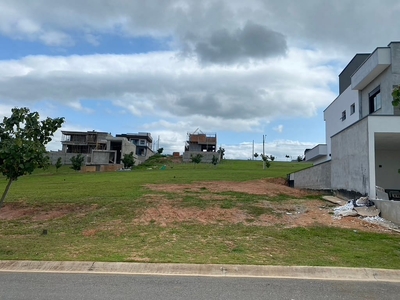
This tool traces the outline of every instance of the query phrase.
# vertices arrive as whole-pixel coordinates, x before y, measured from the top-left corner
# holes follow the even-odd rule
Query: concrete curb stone
[[[377,281],[392,282],[400,282],[400,270],[364,268],[324,267],[300,266],[281,266],[239,265],[199,264],[168,264],[146,263],[108,262],[75,262],[53,261],[10,261],[4,260],[0,262],[0,272],[42,272],[67,273],[119,274],[148,275],[202,276],[233,277],[285,278],[327,280]]]

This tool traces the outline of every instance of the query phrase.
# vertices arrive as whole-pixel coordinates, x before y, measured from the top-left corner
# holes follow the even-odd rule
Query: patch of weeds
[[[293,199],[294,198],[296,197],[285,195],[287,194],[280,194],[278,195],[273,197],[269,197],[268,200],[270,201],[279,202]]]
[[[239,246],[236,247],[231,250],[231,251],[235,253],[244,253],[245,251],[245,249]]]
[[[235,201],[229,200],[226,200],[222,201],[222,202],[220,206],[220,208],[225,209],[231,209],[235,207],[237,205],[233,202]]]
[[[183,198],[182,202],[182,206],[187,207],[195,207],[199,208],[204,209],[210,206],[210,202],[206,200],[198,198],[198,197],[191,195],[187,195]]]
[[[308,199],[323,200],[322,195],[320,194],[310,194],[305,196],[302,198]]]
[[[249,214],[253,216],[258,217],[264,214],[273,215],[277,214],[276,213],[272,208],[268,207],[264,207],[251,205],[244,208]]]

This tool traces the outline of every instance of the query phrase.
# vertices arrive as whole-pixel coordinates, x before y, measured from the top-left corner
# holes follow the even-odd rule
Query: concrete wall
[[[47,153],[50,159],[52,165],[54,165],[57,161],[59,157],[61,157],[63,166],[64,165],[72,165],[71,161],[70,160],[73,156],[77,156],[79,154],[77,153],[67,153],[60,151],[52,151]],[[90,154],[82,154],[80,155],[85,156],[85,160],[84,163],[86,162],[90,162],[91,159]]]
[[[199,152],[191,151],[187,151],[183,153],[183,162],[191,162],[191,155],[196,156],[194,155],[200,154],[203,156],[201,162],[204,163],[211,163],[212,161],[212,157],[215,156],[219,157],[219,153],[215,152]]]
[[[368,125],[368,117],[354,124],[336,135],[332,137],[332,155],[331,159],[332,163],[332,172],[331,176],[332,182],[332,189],[337,190],[341,190],[354,191],[364,195],[369,193],[369,160]]]
[[[296,172],[290,175],[290,180],[294,180],[294,187],[297,188],[313,189],[320,190],[331,190],[331,161],[328,161],[318,165],[314,165],[313,167]]]
[[[115,163],[117,153],[116,152],[118,151],[112,150],[94,150],[92,151],[91,160],[90,164],[104,164]]]
[[[381,217],[385,219],[393,222],[400,225],[400,201],[382,200],[373,200],[375,204],[376,207],[380,209],[381,213],[380,214]]]

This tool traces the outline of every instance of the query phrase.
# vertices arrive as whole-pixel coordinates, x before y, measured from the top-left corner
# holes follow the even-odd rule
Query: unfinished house
[[[290,181],[294,187],[303,188],[332,190],[352,198],[366,194],[370,199],[381,199],[374,202],[381,211],[381,215],[385,218],[400,224],[400,177],[400,109],[392,105],[392,92],[394,87],[400,84],[400,42],[392,42],[386,47],[378,47],[370,54],[356,55],[349,64],[339,76],[340,94],[328,107],[324,113],[326,125],[326,144],[317,146],[306,153],[306,158],[310,161],[314,161],[314,167],[290,175]]]
[[[117,134],[116,137],[121,137],[125,138],[132,144],[136,146],[136,154],[140,163],[142,163],[150,157],[154,155],[154,151],[152,149],[153,145],[153,141],[152,137],[150,133],[143,132],[139,132],[137,133]]]
[[[129,154],[131,152],[136,153],[136,146],[123,137],[114,137],[110,134],[106,132],[102,132],[90,131],[86,132],[70,131],[62,131],[62,151],[49,152],[49,156],[53,165],[60,156],[63,164],[67,165],[71,164],[70,158],[79,154],[83,155],[86,158],[84,162],[87,167],[90,166],[95,171],[99,171],[107,169],[112,170],[120,168],[122,163],[121,160],[125,154]],[[136,155],[134,154],[137,165],[139,162]]]
[[[195,132],[187,134],[188,138],[185,144],[185,149],[183,155],[183,162],[191,162],[191,156],[193,155],[202,154],[202,162],[211,162],[214,155],[219,157],[219,153],[217,153],[217,133],[204,133],[200,130],[198,128]]]
[[[106,132],[86,131],[88,132],[70,131],[62,131],[62,151],[66,153],[73,153],[90,154],[94,150],[105,150],[107,147],[107,142],[106,138],[112,135]]]

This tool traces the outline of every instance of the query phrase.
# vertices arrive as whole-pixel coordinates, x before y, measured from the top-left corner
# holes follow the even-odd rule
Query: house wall
[[[132,151],[134,154],[135,157],[136,150],[136,146],[130,142],[125,138],[123,138],[121,142],[122,143],[121,156],[122,158],[124,155],[125,154],[130,154]]]
[[[57,161],[59,157],[61,157],[63,166],[64,165],[72,165],[71,160],[72,157],[78,155],[78,153],[66,153],[62,151],[50,151],[52,152],[48,152],[47,154],[49,157],[52,165],[54,165]],[[85,157],[85,159],[84,163],[86,162],[90,162],[91,159],[90,154],[80,154]]]
[[[295,188],[314,189],[319,190],[331,190],[331,161],[327,161],[318,165],[314,165],[313,167],[299,171],[290,175],[290,180],[293,180]]]
[[[114,163],[117,155],[115,150],[93,150],[92,153],[91,164],[107,164]],[[113,158],[113,162],[110,162],[110,158]]]
[[[400,225],[400,201],[377,200],[373,201],[375,205],[380,211],[381,216],[388,220]]]
[[[340,132],[332,137],[332,173],[331,175],[332,189],[337,190],[341,190],[354,191],[364,195],[369,193],[369,154],[368,131],[368,118],[365,118]]]
[[[330,159],[331,149],[331,137],[345,128],[349,126],[359,120],[359,110],[358,91],[352,90],[350,85],[346,90],[333,101],[324,112],[324,116],[326,132],[327,156],[328,161]],[[355,113],[350,114],[350,106],[354,103],[355,105]],[[344,110],[346,111],[346,119],[342,121],[341,117]]]
[[[200,154],[203,156],[201,162],[204,163],[211,163],[212,161],[212,157],[215,156],[219,157],[219,153],[215,152],[205,152],[189,151],[185,151],[183,154],[183,162],[191,162],[191,155],[196,156],[194,155]]]
[[[366,116],[370,114],[369,111],[369,93],[377,87],[380,86],[380,89],[382,105],[381,109],[380,109],[372,114],[393,115],[392,97],[391,92],[392,94],[392,86],[391,69],[392,68],[388,67],[378,76],[365,87],[360,93],[360,106],[361,118]]]
[[[375,157],[376,181],[376,185],[381,187],[385,189],[400,189],[400,174],[397,172],[400,168],[400,150],[376,150]]]
[[[379,151],[377,154],[375,152],[375,133],[391,133],[400,134],[400,116],[386,116],[374,115],[364,119],[368,121],[368,140],[370,152],[369,154],[370,158],[370,177],[369,179],[371,183],[370,188],[368,193],[371,197],[375,197],[376,192],[375,188],[376,182],[376,166],[375,164],[376,160],[375,155],[378,155],[379,155]],[[392,161],[391,164],[399,167],[397,161]],[[394,176],[398,179],[397,175]],[[377,167],[379,168],[379,164]]]

